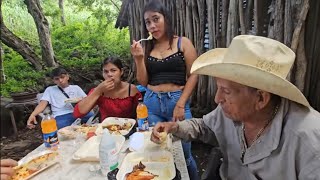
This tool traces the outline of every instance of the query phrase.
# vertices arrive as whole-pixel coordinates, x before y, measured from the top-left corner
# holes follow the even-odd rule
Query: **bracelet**
[[[177,105],[176,106],[176,107],[184,109],[185,107]]]

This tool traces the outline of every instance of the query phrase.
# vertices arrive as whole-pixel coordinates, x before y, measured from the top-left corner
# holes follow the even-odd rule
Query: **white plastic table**
[[[107,177],[102,176],[101,172],[96,170],[99,166],[99,162],[82,162],[73,160],[72,157],[73,153],[85,142],[83,141],[68,140],[66,141],[60,141],[58,152],[60,157],[59,163],[56,164],[44,171],[33,177],[32,179],[37,180],[44,180],[42,179],[51,180],[96,180],[107,179]],[[172,146],[172,151],[175,163],[177,168],[180,172],[182,180],[189,180],[189,177],[184,156],[182,145],[180,140],[174,140]],[[28,154],[25,158],[29,158],[46,150],[43,144]],[[121,149],[119,156],[119,162],[120,164],[128,151],[122,152]],[[127,139],[123,148],[127,146],[128,141]]]

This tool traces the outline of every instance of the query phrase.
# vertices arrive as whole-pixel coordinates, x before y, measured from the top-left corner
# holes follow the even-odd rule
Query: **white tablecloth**
[[[60,141],[58,152],[60,157],[59,162],[46,170],[33,177],[32,179],[37,180],[45,180],[43,179],[50,180],[94,180],[107,179],[107,177],[103,177],[100,171],[96,170],[99,166],[99,162],[82,162],[73,160],[72,157],[73,153],[85,142],[78,139],[77,141],[73,140],[64,141]],[[173,143],[172,151],[175,163],[177,167],[181,174],[181,180],[189,180],[189,177],[184,156],[181,141],[176,139]],[[43,144],[37,148],[33,151],[28,154],[25,158],[29,158],[46,150]],[[119,162],[121,163],[127,152],[120,152]],[[123,147],[124,149],[127,145],[128,139]]]

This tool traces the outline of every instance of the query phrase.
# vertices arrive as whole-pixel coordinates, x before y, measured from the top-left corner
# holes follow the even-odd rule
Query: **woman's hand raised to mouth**
[[[143,61],[144,59],[144,51],[141,44],[138,42],[134,40],[133,41],[133,42],[131,46],[131,53],[136,61]]]
[[[111,77],[110,79],[107,79],[102,82],[97,86],[95,90],[99,92],[99,94],[103,95],[104,92],[109,91],[113,89],[114,89],[114,81]]]

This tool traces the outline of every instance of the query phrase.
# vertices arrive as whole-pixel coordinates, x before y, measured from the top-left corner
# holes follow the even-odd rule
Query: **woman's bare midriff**
[[[150,85],[147,86],[148,88],[154,92],[171,92],[181,90],[183,90],[184,86],[177,85],[172,83],[165,83],[167,84],[162,84],[154,86]]]

